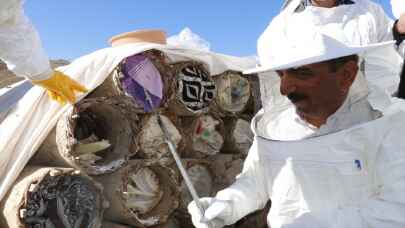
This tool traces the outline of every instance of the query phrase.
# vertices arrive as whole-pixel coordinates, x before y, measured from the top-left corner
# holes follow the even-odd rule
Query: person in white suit
[[[393,95],[397,93],[405,45],[403,41],[405,32],[405,15],[396,21],[392,19],[386,14],[381,6],[370,0],[292,0],[270,23],[266,30],[259,39],[258,46],[263,45],[268,45],[264,42],[260,42],[260,38],[266,40],[266,36],[270,36],[270,30],[277,30],[281,32],[289,32],[290,28],[297,24],[305,24],[309,23],[315,26],[321,27],[325,25],[332,24],[340,26],[346,35],[349,43],[353,45],[364,45],[396,39],[398,44],[391,48],[373,52],[365,56],[360,60],[362,63],[362,69],[367,72],[366,80],[373,86],[377,86],[383,90],[388,94]],[[272,86],[267,77],[259,77],[261,86],[262,102],[264,109],[271,108],[269,101],[271,96],[269,87]],[[400,2],[404,4],[404,0],[396,0]],[[264,49],[259,47],[258,52]]]
[[[49,96],[53,99],[62,104],[68,102],[75,103],[76,99],[75,92],[87,92],[86,88],[77,82],[61,72],[52,70],[47,56],[43,49],[39,36],[36,30],[24,13],[23,6],[23,0],[0,0],[0,59],[6,63],[8,68],[18,76],[27,78],[34,84],[45,88]]]
[[[200,212],[195,202],[189,204],[188,209],[196,228],[216,228],[232,224],[253,211],[263,208],[269,199],[273,203],[267,217],[267,224],[273,228],[396,228],[405,227],[405,158],[405,146],[402,135],[405,131],[405,116],[401,108],[402,100],[396,99],[374,87],[369,87],[359,61],[366,53],[392,47],[395,41],[363,45],[352,45],[345,31],[337,24],[318,26],[297,23],[290,26],[290,32],[274,32],[259,39],[259,51],[260,67],[244,72],[249,74],[261,72],[272,79],[272,98],[273,109],[261,110],[252,121],[252,128],[255,134],[254,141],[244,165],[243,170],[232,185],[217,193],[215,197],[199,199],[205,210]]]

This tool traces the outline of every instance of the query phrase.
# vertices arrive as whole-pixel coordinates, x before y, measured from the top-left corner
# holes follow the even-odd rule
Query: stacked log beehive
[[[91,176],[96,185],[100,184],[104,190],[102,194],[109,203],[102,203],[105,208],[103,227],[193,227],[186,208],[191,198],[164,140],[164,135],[157,122],[157,115],[159,114],[170,135],[195,186],[200,197],[214,196],[217,191],[231,184],[241,169],[253,138],[249,123],[254,114],[260,107],[260,98],[258,81],[255,75],[243,75],[239,72],[227,71],[217,75],[211,75],[204,63],[195,61],[171,62],[165,53],[153,49],[125,58],[100,86],[64,114],[31,161],[30,165],[53,167],[71,167],[87,175]],[[265,227],[264,211],[259,211],[233,226],[235,227]],[[57,227],[67,227],[58,223],[63,213],[48,218]],[[102,216],[104,207],[98,208],[98,219]],[[96,227],[102,225],[91,226],[83,223],[83,227]],[[45,224],[44,228],[53,227]],[[19,191],[14,188],[10,192]],[[160,89],[160,95],[155,92]]]

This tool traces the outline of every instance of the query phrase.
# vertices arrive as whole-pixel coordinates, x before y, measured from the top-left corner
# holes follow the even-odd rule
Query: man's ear
[[[340,81],[340,84],[343,91],[346,92],[349,90],[352,84],[355,79],[359,69],[358,65],[356,61],[349,61],[345,63],[342,68],[342,77]]]

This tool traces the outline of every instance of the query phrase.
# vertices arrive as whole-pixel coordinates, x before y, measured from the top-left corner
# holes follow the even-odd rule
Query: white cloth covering
[[[8,68],[20,77],[25,77],[31,80],[41,80],[50,78],[53,72],[50,66],[49,60],[43,48],[38,34],[34,27],[24,13],[23,6],[23,0],[0,0],[0,59],[6,63]]]
[[[62,107],[57,103],[50,100],[42,88],[38,87],[34,87],[25,95],[9,113],[0,126],[0,200],[8,190],[28,161],[38,148],[56,123],[61,114],[71,107],[69,104]],[[228,70],[242,71],[255,66],[255,59],[249,58],[239,58],[215,53],[163,45],[146,43],[138,43],[124,45],[118,47],[101,49],[74,61],[69,65],[58,68],[61,71],[84,85],[91,91],[103,82],[112,70],[126,57],[151,49],[156,49],[161,50],[168,55],[170,62],[174,62],[190,60],[201,61],[207,66],[213,76]],[[80,94],[78,100],[82,99],[86,94]]]

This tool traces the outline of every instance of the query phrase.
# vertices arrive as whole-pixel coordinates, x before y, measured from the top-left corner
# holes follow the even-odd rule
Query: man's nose
[[[291,93],[295,91],[296,89],[296,85],[293,78],[287,73],[283,73],[280,77],[281,82],[280,83],[280,93],[285,96],[286,96]]]

